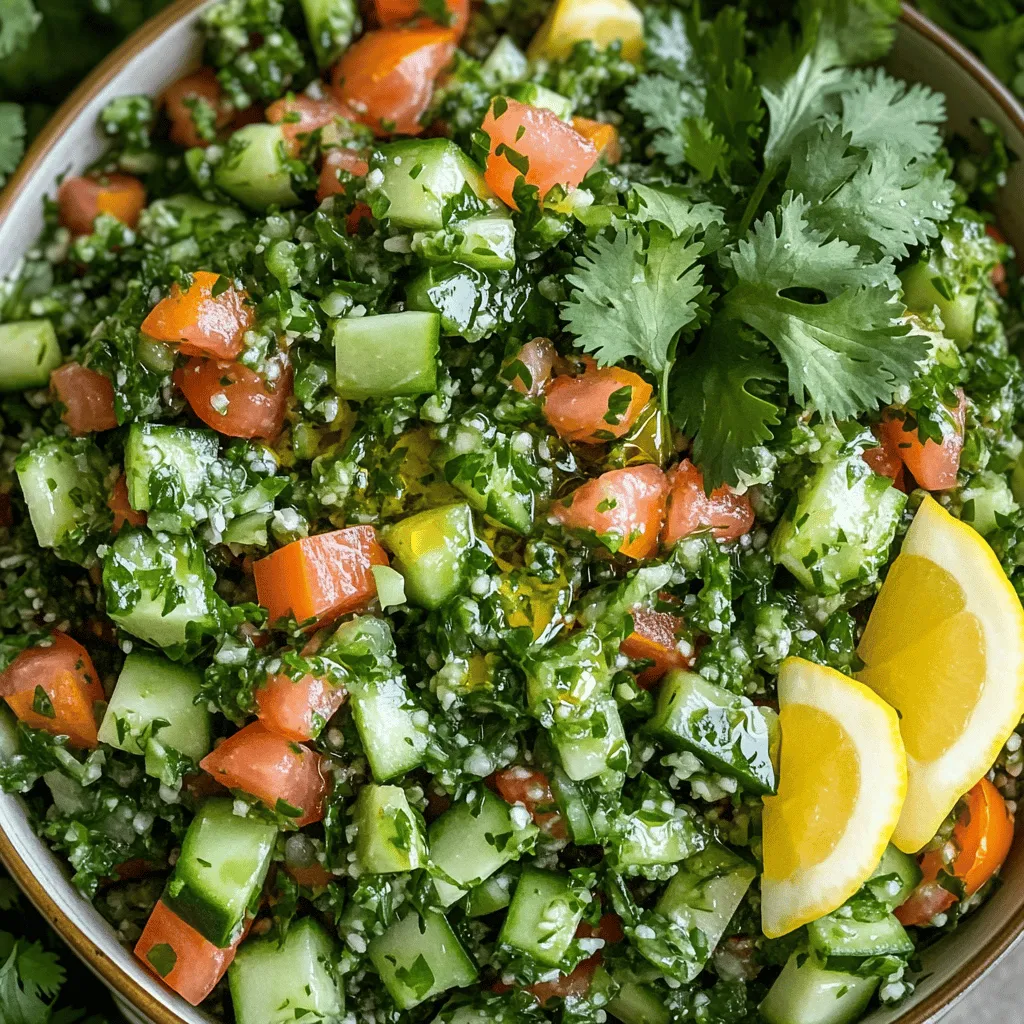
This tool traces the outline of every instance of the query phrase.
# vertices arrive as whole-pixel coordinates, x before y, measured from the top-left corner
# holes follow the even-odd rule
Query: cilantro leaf
[[[7,955],[0,969],[0,1006],[3,1010],[3,1024],[47,1024],[51,1015],[51,1003],[64,981],[64,972],[55,955],[44,952],[38,944],[23,944],[17,941],[10,942],[11,936],[0,933],[0,939],[7,939],[0,946]]]
[[[0,59],[7,58],[26,45],[40,23],[41,17],[32,0],[0,0]]]
[[[580,347],[594,355],[602,365],[614,364],[632,356],[657,375],[666,375],[672,360],[676,337],[681,329],[695,320],[699,311],[696,300],[703,290],[702,267],[696,263],[703,246],[672,237],[670,230],[653,222],[647,232],[633,227],[599,235],[575,261],[576,271],[566,276],[574,291],[560,309],[569,331],[578,336]]]
[[[689,240],[699,234],[703,234],[704,240],[703,251],[705,255],[721,247],[725,241],[725,214],[721,207],[708,202],[693,202],[682,189],[674,188],[657,188],[638,183],[632,187],[637,199],[635,217],[642,222],[654,221],[667,227],[675,237]]]
[[[694,438],[693,457],[704,473],[706,485],[714,487],[723,482],[736,485],[747,463],[752,473],[754,468],[750,450],[771,438],[771,427],[780,423],[780,408],[765,395],[784,376],[763,345],[740,329],[736,322],[718,320],[705,334],[696,350],[680,361],[673,378],[672,415],[679,428]]]
[[[891,400],[895,388],[914,379],[918,362],[928,354],[924,341],[908,335],[908,327],[898,322],[905,310],[890,287],[878,278],[883,265],[864,265],[858,248],[838,239],[828,240],[807,223],[807,202],[788,193],[783,201],[778,222],[771,212],[756,225],[751,236],[741,242],[731,260],[739,283],[725,298],[724,315],[744,322],[772,341],[786,363],[790,395],[800,404],[809,398],[824,417],[846,419]]]
[[[23,110],[19,104],[2,102],[0,106],[0,185],[14,171],[23,154],[26,131]]]

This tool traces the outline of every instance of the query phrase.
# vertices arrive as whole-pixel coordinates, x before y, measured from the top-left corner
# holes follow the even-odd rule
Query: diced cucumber
[[[19,455],[15,463],[18,479],[40,547],[59,548],[77,533],[88,529],[100,510],[106,513],[104,491],[107,461],[95,444],[86,439],[69,440],[50,436],[44,438]]]
[[[429,734],[429,721],[419,722],[420,716],[427,720],[427,714],[413,701],[403,677],[398,676],[385,681],[373,681],[368,684],[354,680],[350,683],[352,711],[354,720],[375,780],[385,782],[411,771],[423,762]]]
[[[285,207],[296,205],[299,200],[293,189],[291,177],[286,158],[286,141],[281,124],[249,124],[235,131],[228,143],[224,156],[214,170],[213,178],[215,185],[255,212],[263,212],[272,206]]]
[[[573,842],[578,846],[602,844],[607,836],[609,827],[606,813],[595,798],[587,783],[575,783],[559,765],[552,765],[548,773],[553,794]]]
[[[912,953],[915,947],[902,925],[892,913],[877,921],[859,921],[852,916],[842,917],[842,909],[808,925],[808,935],[811,948],[821,962],[830,968],[845,967],[844,960],[855,961],[848,966],[854,967],[858,961],[868,957],[888,955],[900,956]]]
[[[358,827],[356,846],[358,864],[364,872],[377,874],[407,872],[418,868],[426,861],[426,849],[419,817],[411,810],[405,791],[397,786],[366,785],[360,791],[355,810],[355,822]]]
[[[794,952],[759,1008],[760,1014],[768,1024],[852,1024],[860,1018],[879,984],[879,978],[865,978],[853,975],[825,970],[815,958]]]
[[[156,654],[133,652],[127,656],[111,697],[98,735],[101,742],[133,754],[145,754],[148,741],[156,737],[162,747],[176,750],[198,763],[211,749],[211,716],[206,704],[197,704],[202,676],[197,668],[172,662]]]
[[[761,711],[749,701],[709,682],[698,674],[677,669],[669,673],[661,683],[655,712],[647,725],[650,732],[669,747],[693,753],[715,770],[736,779],[753,793],[770,794],[776,791],[776,775],[770,754],[778,738],[773,735],[773,726]]]
[[[476,544],[471,508],[465,504],[456,504],[416,514],[386,528],[383,534],[384,543],[394,554],[393,566],[405,579],[406,595],[410,601],[428,609],[438,608],[463,587],[466,555]]]
[[[567,875],[537,869],[531,866],[524,869],[513,898],[499,937],[499,942],[526,954],[541,963],[553,967],[560,964],[574,938],[586,906]]]
[[[512,437],[490,426],[483,428],[468,424],[459,424],[447,442],[436,454],[443,467],[445,479],[465,496],[472,506],[500,524],[525,535],[531,533],[534,517],[534,494],[525,475],[532,470],[528,455],[516,450]]]
[[[194,526],[199,517],[196,504],[210,477],[210,470],[219,457],[219,442],[215,431],[141,423],[133,423],[125,446],[124,463],[129,502],[135,510],[148,512],[148,524],[152,530],[181,532]]]
[[[424,230],[438,230],[444,226],[445,204],[467,190],[480,199],[497,203],[484,179],[482,170],[452,141],[438,138],[402,140],[381,146],[372,161],[368,181],[372,190],[376,171],[381,177],[375,188],[374,200],[380,195],[387,203],[374,203],[375,214],[381,218],[385,217],[396,227]]]
[[[477,981],[478,973],[475,965],[442,913],[432,912],[421,915],[413,911],[387,929],[386,933],[370,942],[367,954],[399,1009],[410,1009],[449,989],[467,987]]]
[[[624,773],[629,761],[629,747],[616,702],[612,697],[594,703],[587,716],[569,719],[564,722],[556,722],[549,730],[549,735],[566,775],[573,781],[579,782],[597,778],[607,773]]]
[[[15,392],[31,388],[41,388],[49,385],[50,373],[62,364],[63,357],[55,330],[50,320],[41,319],[0,324],[0,358],[3,368],[0,372],[0,393]]]
[[[103,575],[109,617],[124,630],[152,644],[167,648],[184,643],[189,637],[189,624],[204,632],[215,620],[216,597],[213,588],[217,578],[207,563],[202,547],[189,535],[152,534],[147,529],[121,529],[105,557]]]
[[[331,65],[349,45],[360,26],[359,10],[356,0],[301,0],[309,37],[321,69]]]
[[[890,844],[887,848],[878,867],[866,884],[876,898],[891,911],[902,905],[922,880],[922,871],[916,859]]]
[[[463,338],[472,343],[481,339],[493,330],[498,321],[492,308],[490,282],[483,272],[461,262],[451,262],[443,265],[431,266],[414,278],[406,287],[406,304],[408,309],[437,314],[440,319],[440,330],[446,336]]]
[[[630,972],[623,970],[616,970],[613,976],[602,963],[595,972],[588,994],[592,1002],[603,995],[607,1001],[603,1004],[606,1011],[623,1024],[669,1024],[672,1015],[654,988],[634,978]],[[617,985],[617,991],[609,999],[607,994]]]
[[[335,389],[342,398],[356,400],[433,393],[437,386],[437,360],[440,332],[440,320],[436,313],[409,311],[343,319],[336,322],[334,328],[334,343],[336,359]]]
[[[669,876],[658,868],[678,863],[692,857],[705,847],[706,839],[701,829],[697,826],[689,809],[675,806],[668,793],[648,776],[640,776],[641,792],[651,797],[631,813],[622,815],[612,835],[609,861],[620,874],[660,878]]]
[[[233,800],[217,798],[206,801],[191,822],[182,845],[180,856],[170,877],[163,898],[171,909],[212,943],[222,949],[232,945],[242,933],[247,915],[255,911],[270,863],[278,831],[275,826],[255,816],[243,817],[233,814]]]
[[[508,34],[500,38],[482,64],[481,71],[487,79],[498,85],[521,81],[526,78],[529,72],[529,63],[526,56]]]
[[[961,491],[961,498],[963,503],[960,518],[971,525],[978,533],[985,537],[994,532],[999,524],[999,517],[1008,517],[1018,510],[1018,505],[1004,475],[988,470],[984,470],[971,478],[968,485]]]
[[[854,445],[848,454],[823,463],[798,492],[797,500],[777,526],[771,539],[771,552],[776,563],[785,566],[805,587],[823,596],[834,595],[853,584],[866,584],[875,580],[881,567],[885,565],[907,497],[886,477],[873,471],[861,456],[862,446]]]
[[[957,287],[958,283],[944,274],[926,252],[921,260],[911,266],[900,275],[903,286],[904,301],[909,311],[929,316],[937,306],[943,323],[943,333],[949,338],[965,346],[973,341],[978,308],[979,288],[963,281],[963,287]]]
[[[49,790],[54,806],[61,814],[81,817],[93,810],[90,794],[77,780],[59,770],[50,770],[43,775],[43,780]]]
[[[20,747],[17,730],[17,719],[5,703],[0,703],[0,763],[8,761],[19,753]]]
[[[150,241],[165,244],[171,241],[190,241],[194,238],[203,239],[225,232],[245,221],[247,216],[238,208],[224,203],[212,203],[192,195],[181,194],[152,201],[143,212],[140,219],[139,232]],[[164,353],[170,353],[173,366],[173,349],[159,342]]]
[[[485,787],[481,787],[469,802],[462,800],[443,813],[429,828],[429,845],[431,866],[435,874],[435,887],[444,906],[449,906],[464,895],[465,891],[487,879],[507,863],[517,859],[525,852],[532,848],[538,829],[527,816],[517,824],[512,817],[523,813],[521,808],[517,811]]]
[[[338,950],[335,942],[314,918],[307,917],[291,925],[281,943],[275,938],[251,939],[241,946],[229,970],[229,984],[236,1021],[240,1024],[291,1024],[298,1020],[309,1022],[336,1022],[344,1011],[343,994],[334,969],[338,959]]]
[[[450,223],[446,228],[431,232],[415,232],[412,242],[413,251],[422,258],[433,263],[459,262],[480,270],[510,270],[516,264],[514,220],[502,214],[488,214]]]
[[[690,934],[695,927],[704,935],[706,955],[693,964],[690,981],[697,977],[721,940],[732,918],[757,874],[756,868],[716,842],[684,862],[660,898],[655,910]]]
[[[511,870],[502,871],[495,874],[470,890],[465,905],[466,915],[471,918],[485,916],[506,908],[511,903],[511,895],[518,878]]]
[[[513,86],[508,93],[511,98],[534,107],[550,110],[564,121],[570,121],[574,111],[574,104],[572,100],[552,90],[533,82],[524,82]]]

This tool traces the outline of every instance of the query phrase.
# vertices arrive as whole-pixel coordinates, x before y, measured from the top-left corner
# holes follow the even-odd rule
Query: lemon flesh
[[[628,0],[558,0],[546,20],[530,43],[527,54],[532,59],[564,60],[570,56],[577,41],[590,40],[600,49],[621,40],[623,58],[635,62],[641,55],[644,45],[643,15],[637,7]]]
[[[878,597],[857,652],[865,664],[857,677],[898,711],[908,761],[909,793],[892,842],[902,851],[914,854],[932,839],[958,799],[984,776],[1024,713],[1024,610],[989,545],[969,526],[955,519],[931,498],[924,499]]]
[[[762,927],[768,938],[780,937],[841,907],[873,873],[899,819],[907,787],[906,760],[895,711],[864,685],[831,669],[795,658],[785,661],[778,678],[782,745],[778,795],[764,799],[763,830]]]

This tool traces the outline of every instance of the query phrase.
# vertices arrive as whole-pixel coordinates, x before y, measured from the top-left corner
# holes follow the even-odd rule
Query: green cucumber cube
[[[157,646],[171,648],[187,642],[190,624],[198,625],[201,630],[209,629],[215,621],[216,597],[213,588],[217,578],[208,565],[202,546],[189,535],[152,534],[147,529],[121,529],[105,557],[103,575],[109,618],[129,633]]]
[[[335,389],[342,398],[355,400],[434,393],[437,386],[437,356],[439,348],[440,322],[438,315],[428,312],[406,311],[402,312],[341,319],[334,324],[334,342],[336,357]]]
[[[450,223],[447,228],[432,232],[418,232],[414,234],[412,244],[415,253],[429,262],[444,263],[457,261],[479,270],[510,270],[516,264],[515,241],[515,224],[511,218],[500,214],[488,214]]]
[[[879,984],[880,979],[828,971],[812,956],[796,952],[792,955],[759,1008],[762,1018],[769,1024],[852,1024],[860,1019]]]
[[[655,712],[648,724],[649,731],[665,745],[694,754],[716,771],[736,779],[746,788],[755,793],[772,794],[776,789],[776,774],[771,755],[777,742],[776,720],[767,718],[760,709],[747,700],[709,682],[696,673],[674,670],[662,681]]]
[[[485,181],[482,170],[452,141],[444,139],[411,139],[382,145],[372,162],[368,185],[376,194],[372,200],[377,217],[386,217],[396,227],[424,230],[438,230],[444,226],[445,204],[467,189],[478,198],[491,203],[497,203]],[[378,203],[377,196],[385,199],[387,203]]]
[[[360,28],[359,8],[356,0],[301,0],[309,37],[320,68],[329,67],[351,43],[353,36]]]
[[[578,846],[601,845],[607,837],[609,829],[608,815],[591,784],[573,782],[559,765],[552,764],[547,772],[555,799],[560,813],[565,822],[573,842]]]
[[[225,154],[214,170],[213,179],[216,186],[255,212],[261,213],[273,206],[286,207],[295,205],[300,201],[293,189],[291,177],[287,162],[287,144],[281,124],[249,124],[235,131],[227,145]]]
[[[410,807],[405,791],[397,786],[366,785],[361,790],[355,807],[355,822],[358,827],[356,846],[358,864],[364,872],[377,874],[407,872],[417,869],[426,861],[426,848],[419,818]]]
[[[888,478],[873,471],[857,450],[847,456],[823,463],[798,493],[796,501],[776,527],[771,540],[771,553],[776,563],[785,566],[807,589],[824,596],[836,595],[850,585],[872,583],[889,558],[889,553],[907,498]]]
[[[68,542],[75,547],[74,536],[98,525],[101,517],[105,519],[104,527],[109,530],[109,513],[107,509],[104,479],[107,471],[107,461],[95,444],[84,438],[73,440],[54,437],[45,437],[17,457],[15,468],[39,547],[61,548]]]
[[[428,836],[431,866],[435,874],[435,887],[444,906],[449,906],[463,896],[467,890],[491,877],[507,863],[517,859],[532,847],[538,830],[523,807],[514,808],[485,787],[480,787],[469,801],[460,801],[442,814],[430,827]]]
[[[516,882],[516,876],[510,871],[500,871],[469,891],[465,906],[466,914],[470,918],[487,916],[507,907],[511,901],[511,894]]]
[[[631,876],[638,875],[653,878],[668,877],[663,869],[693,856],[702,849],[706,841],[702,831],[695,823],[690,809],[683,807],[648,807],[646,804],[621,821],[612,838],[611,862],[619,873]]]
[[[549,731],[550,739],[556,750],[563,769],[570,780],[578,782],[624,773],[629,763],[629,746],[616,702],[612,697],[598,702],[591,708],[588,716],[555,723]]]
[[[389,927],[385,933],[372,941],[368,949],[369,957],[398,1008],[404,1010],[410,1009],[441,993],[453,988],[463,988],[474,984],[478,976],[477,968],[443,914],[431,911],[421,915],[414,911]]]
[[[216,946],[227,949],[242,933],[247,915],[255,911],[270,864],[278,832],[275,826],[256,816],[242,817],[234,814],[232,799],[216,798],[205,802],[190,825],[182,845],[180,856],[167,883],[163,899],[174,912]]]
[[[552,90],[533,82],[525,82],[514,85],[509,91],[509,96],[517,101],[535,107],[552,111],[561,119],[565,121],[570,121],[574,111],[574,104],[571,99]]]
[[[50,373],[62,364],[63,357],[52,321],[40,319],[0,324],[0,356],[3,368],[0,372],[0,392],[5,393],[45,387],[49,384]]]
[[[20,749],[20,743],[17,730],[17,719],[5,702],[0,707],[0,763],[5,763],[18,754]]]
[[[636,978],[630,971],[619,968],[613,974],[601,963],[594,974],[587,997],[594,1003],[605,1006],[608,1013],[623,1024],[670,1024],[671,1016],[670,1012],[654,989]],[[609,996],[616,985],[618,990]]]
[[[574,888],[568,875],[527,867],[522,873],[499,937],[499,942],[526,954],[542,964],[552,967],[559,966],[568,950],[587,905]]]
[[[361,681],[350,681],[351,702],[353,717],[375,780],[385,782],[411,771],[423,762],[429,736],[429,720],[426,712],[414,702],[402,676],[384,681],[365,683]]]
[[[916,859],[890,844],[871,878],[865,883],[875,897],[891,911],[902,905],[922,880],[922,871]]]
[[[509,35],[505,35],[500,38],[482,64],[481,71],[487,79],[498,85],[521,81],[526,78],[529,72],[529,60]]]
[[[159,655],[133,651],[127,656],[111,697],[98,735],[101,742],[133,754],[145,755],[147,742],[155,737],[161,746],[178,751],[198,763],[212,748],[210,713],[205,703],[195,703],[200,694],[202,675],[197,668],[172,662]]]
[[[860,921],[852,916],[842,916],[850,907],[841,909],[808,925],[809,946],[821,962],[831,969],[849,966],[853,969],[866,958],[876,956],[905,956],[914,952],[915,946],[899,920],[892,914],[875,921]]]
[[[405,579],[405,592],[410,601],[428,609],[438,608],[463,587],[466,555],[476,544],[472,512],[467,504],[456,504],[419,513],[386,528],[383,534],[384,543],[394,554],[393,566]]]
[[[276,939],[251,939],[241,946],[229,970],[229,985],[237,1024],[293,1024],[298,1020],[314,1024],[318,1022],[336,1022],[344,1012],[343,993],[334,969],[339,957],[338,945],[315,919],[307,917],[291,925],[281,943]]]
[[[904,293],[903,300],[909,311],[930,317],[937,306],[943,325],[943,332],[947,337],[960,344],[969,346],[974,339],[980,292],[977,282],[958,282],[943,273],[936,260],[925,253],[921,260],[913,264],[900,275]]]

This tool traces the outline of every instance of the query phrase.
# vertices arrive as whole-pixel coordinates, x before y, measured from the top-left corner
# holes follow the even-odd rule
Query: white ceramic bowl
[[[53,194],[58,175],[83,169],[100,155],[106,143],[96,127],[99,113],[112,97],[135,93],[156,94],[199,62],[201,46],[196,27],[198,16],[214,0],[180,0],[126,41],[69,99],[31,149],[23,165],[0,198],[0,278],[9,275],[42,229],[42,197]],[[43,915],[113,992],[132,1019],[142,1024],[209,1024],[211,1018],[186,1003],[152,977],[116,939],[108,924],[73,887],[62,864],[34,834],[20,799],[0,793],[0,857]],[[981,911],[971,917],[957,933],[925,954],[923,978],[913,999],[896,1011],[874,1013],[867,1024],[922,1024],[935,1020],[958,1000],[1024,933],[1024,843],[1019,841],[1003,873],[1004,885]],[[951,129],[975,137],[974,120],[983,116],[1001,127],[1012,149],[1024,157],[1024,112],[1014,98],[971,54],[913,10],[907,9],[888,67],[897,76],[926,84],[947,95]],[[1001,228],[1024,255],[1024,165],[1016,165],[999,211]]]

